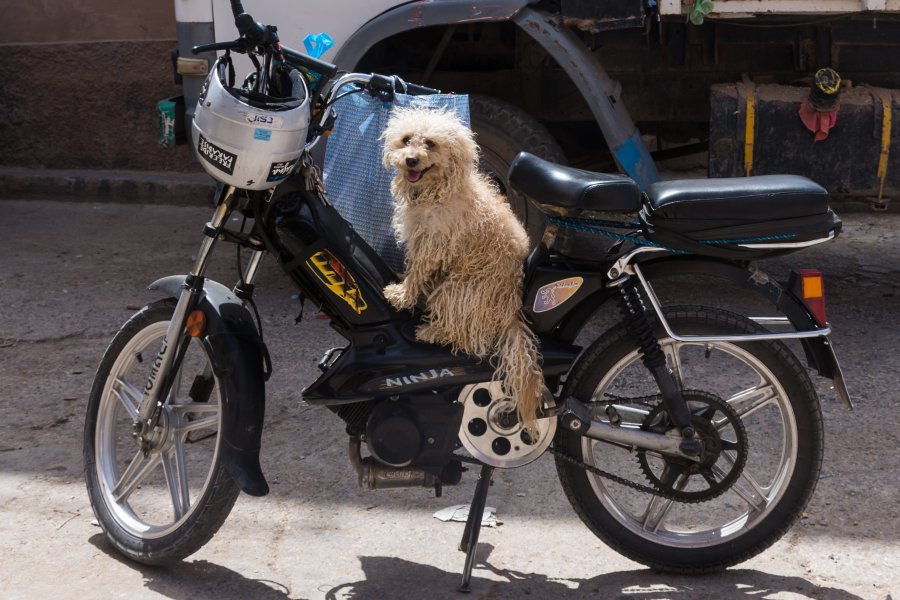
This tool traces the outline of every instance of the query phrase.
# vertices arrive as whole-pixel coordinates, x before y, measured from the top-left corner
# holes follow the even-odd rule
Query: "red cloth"
[[[826,139],[830,129],[836,124],[839,107],[834,110],[829,112],[820,112],[814,109],[810,104],[808,99],[804,99],[800,105],[799,116],[806,127],[815,134],[815,141],[820,141]]]

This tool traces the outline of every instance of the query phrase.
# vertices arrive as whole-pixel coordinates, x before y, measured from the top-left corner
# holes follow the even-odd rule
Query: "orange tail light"
[[[821,272],[816,269],[794,269],[791,273],[789,284],[791,290],[803,303],[814,317],[818,325],[824,327],[827,323],[825,303],[825,296],[823,278]]]

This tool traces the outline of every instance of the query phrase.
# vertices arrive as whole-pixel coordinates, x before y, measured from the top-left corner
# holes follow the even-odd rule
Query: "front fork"
[[[221,192],[215,213],[204,229],[204,237],[194,265],[186,278],[174,312],[147,380],[138,412],[138,417],[133,424],[134,433],[146,454],[152,448],[153,433],[158,424],[163,406],[168,401],[167,397],[177,374],[188,344],[189,336],[186,332],[186,324],[188,317],[197,306],[204,287],[204,274],[215,243],[222,235],[227,220],[237,205],[236,188],[226,185]],[[252,282],[257,273],[264,249],[255,250],[241,281],[234,289],[240,298],[252,292]]]

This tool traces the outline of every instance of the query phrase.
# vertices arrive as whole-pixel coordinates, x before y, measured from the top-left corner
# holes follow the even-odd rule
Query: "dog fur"
[[[491,359],[506,393],[515,401],[520,422],[532,432],[544,383],[537,356],[537,340],[522,318],[523,265],[530,245],[525,231],[494,184],[477,169],[479,150],[472,133],[453,113],[415,108],[394,110],[384,133],[384,166],[397,170],[390,187],[394,198],[393,226],[399,241],[406,246],[406,271],[402,282],[386,286],[384,295],[396,309],[413,309],[421,294],[425,299],[425,313],[415,336],[422,341],[451,346],[454,351]]]

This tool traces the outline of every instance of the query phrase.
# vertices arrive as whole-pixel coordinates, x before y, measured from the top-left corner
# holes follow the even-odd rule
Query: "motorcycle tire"
[[[125,556],[144,564],[158,565],[180,560],[196,551],[213,537],[229,514],[240,491],[226,471],[220,458],[221,407],[225,401],[225,391],[213,373],[209,349],[197,338],[190,339],[147,453],[141,449],[133,430],[143,391],[175,307],[175,300],[167,299],[148,305],[128,320],[113,339],[100,364],[90,393],[84,433],[84,459],[86,484],[94,514],[110,542]]]
[[[573,459],[647,486],[663,482],[669,498],[630,488],[557,456],[558,477],[573,508],[595,535],[624,556],[660,571],[682,573],[716,572],[757,555],[783,536],[801,515],[815,489],[822,463],[823,429],[820,405],[805,369],[781,341],[689,343],[673,341],[657,326],[656,334],[670,367],[681,382],[693,414],[716,413],[708,418],[730,450],[717,456],[713,482],[701,480],[701,475],[682,471],[672,459],[584,438],[560,427],[554,445]],[[566,392],[592,407],[593,419],[620,421],[622,426],[651,428],[667,418],[661,408],[658,390],[624,325],[617,325],[605,333],[586,351],[568,379]],[[745,317],[717,308],[674,305],[664,311],[673,332],[680,334],[756,334],[764,329]],[[612,418],[605,406],[613,404]]]

